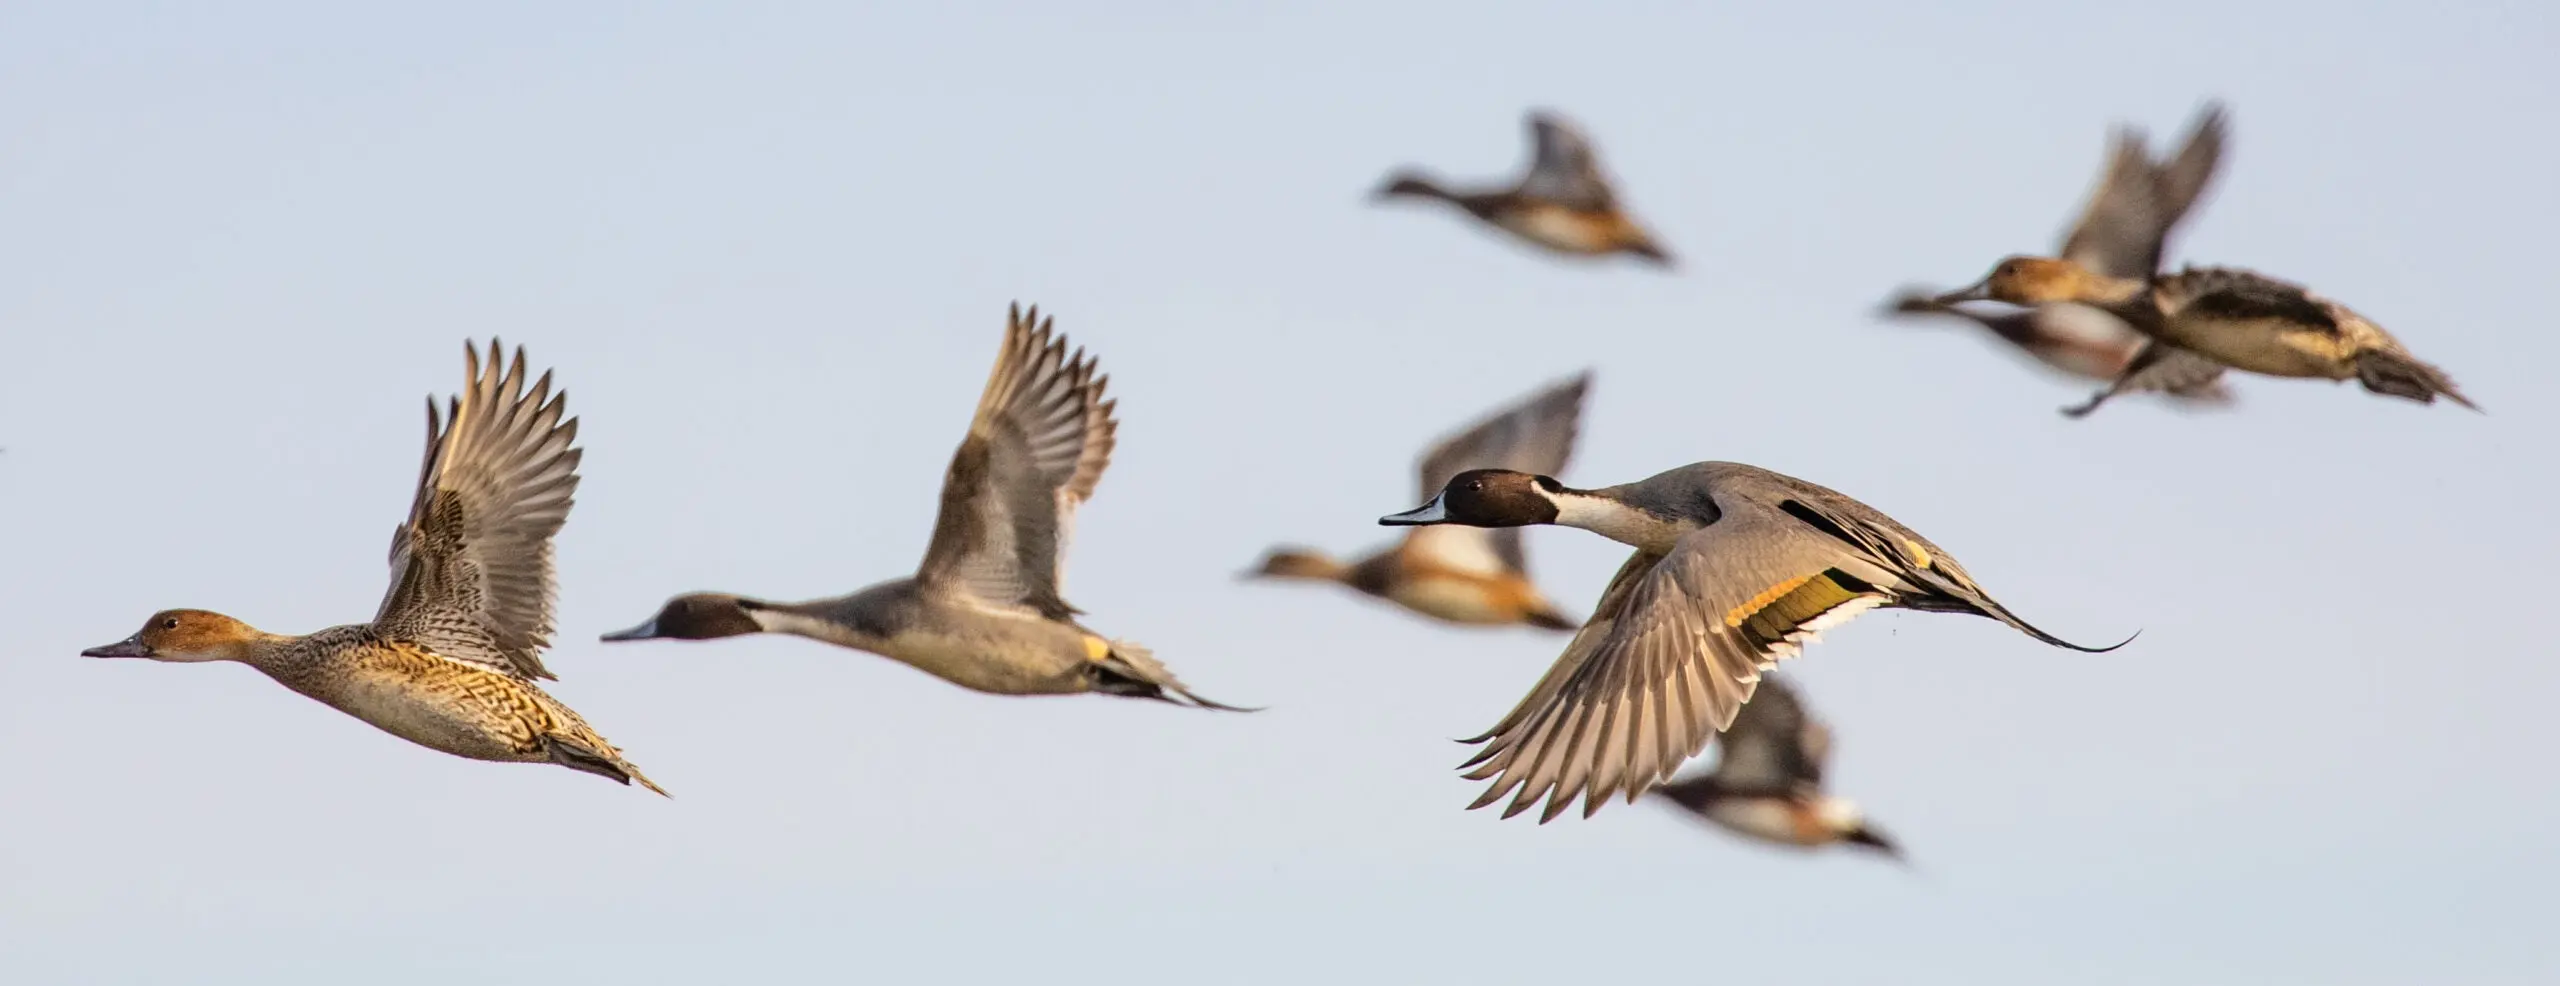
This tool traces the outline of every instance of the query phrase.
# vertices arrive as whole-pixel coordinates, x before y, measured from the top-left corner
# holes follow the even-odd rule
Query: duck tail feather
[[[544,741],[549,760],[572,769],[597,775],[627,786],[635,783],[654,793],[671,799],[672,795],[646,776],[634,765],[620,756],[618,751],[599,751],[584,744],[556,736],[548,736]]]
[[[1956,584],[1933,571],[1913,569],[1904,573],[1936,591],[1936,596],[1896,600],[1899,607],[1923,611],[1968,613],[1993,619],[2046,644],[2085,653],[2103,653],[2116,650],[2130,643],[2140,635],[2139,629],[2123,640],[2104,646],[2081,645],[2055,636],[2029,623],[1983,593]]]
[[[1098,666],[1102,673],[1096,684],[1096,690],[1120,696],[1152,699],[1185,707],[1238,712],[1259,712],[1264,708],[1235,706],[1211,700],[1192,692],[1143,646],[1131,641],[1108,640],[1109,652]]]
[[[2430,404],[2440,395],[2472,410],[2479,411],[2479,407],[2459,392],[2447,375],[2440,370],[2405,353],[2385,350],[2365,353],[2358,358],[2356,367],[2358,379],[2370,392]]]

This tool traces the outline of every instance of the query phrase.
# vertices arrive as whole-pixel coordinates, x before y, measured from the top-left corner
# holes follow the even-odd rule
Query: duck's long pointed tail
[[[2356,361],[2357,378],[2371,392],[2431,404],[2437,396],[2442,396],[2476,412],[2481,409],[2460,392],[2444,372],[2403,352],[2383,350],[2362,354]]]
[[[1127,697],[1152,699],[1187,707],[1236,712],[1261,712],[1261,707],[1241,707],[1210,700],[1191,691],[1143,646],[1124,640],[1108,640],[1108,652],[1094,664],[1098,672],[1095,691]]]
[[[635,783],[663,797],[672,798],[671,794],[657,784],[621,755],[620,751],[598,737],[591,744],[581,737],[555,736],[545,737],[545,748],[553,762],[572,769],[594,774],[627,785]]]

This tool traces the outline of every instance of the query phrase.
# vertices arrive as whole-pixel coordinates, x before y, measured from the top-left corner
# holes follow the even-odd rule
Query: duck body
[[[1627,252],[1661,263],[1665,258],[1652,244],[1650,236],[1623,213],[1614,209],[1602,210],[1578,209],[1565,204],[1503,196],[1490,211],[1470,206],[1469,211],[1498,227],[1532,243],[1562,253],[1585,256]]]
[[[2269,376],[2360,381],[2372,392],[2428,403],[2439,395],[2477,410],[2440,370],[2417,360],[2393,335],[2349,308],[2292,283],[2238,268],[2192,267],[2153,279],[2138,326],[2168,343],[2232,367]]]
[[[626,782],[646,779],[619,758],[610,744],[573,711],[530,682],[438,654],[427,646],[389,636],[368,624],[333,627],[257,650],[245,662],[289,689],[420,746],[469,759],[502,762],[552,762]]]
[[[1856,806],[1839,798],[1818,793],[1754,794],[1726,794],[1714,791],[1712,784],[1694,783],[1685,786],[1675,783],[1657,789],[1660,795],[1683,803],[1695,816],[1729,832],[1761,843],[1809,849],[1844,843],[1859,843],[1891,852],[1889,845],[1858,823]]]
[[[1380,556],[1394,567],[1377,594],[1410,610],[1451,623],[1486,626],[1523,623],[1549,629],[1570,629],[1576,624],[1557,613],[1554,606],[1527,579],[1423,565],[1405,564],[1400,552]]]
[[[939,597],[913,578],[901,578],[878,583],[845,596],[796,604],[755,606],[749,613],[764,631],[791,634],[880,655],[970,690],[999,695],[1065,695],[1097,691],[1116,677],[1110,666],[1126,659],[1114,657],[1123,647],[1074,623],[1056,621],[1023,611],[975,606],[966,601]]]
[[[1417,549],[1415,541],[1407,541],[1374,553],[1348,566],[1309,552],[1295,551],[1294,558],[1314,560],[1312,564],[1298,564],[1284,576],[1335,582],[1423,615],[1454,624],[1481,626],[1524,624],[1550,629],[1571,629],[1578,624],[1561,614],[1525,574],[1512,570],[1488,571],[1448,564],[1425,547]],[[1264,575],[1283,576],[1273,569],[1291,566],[1266,564]]]

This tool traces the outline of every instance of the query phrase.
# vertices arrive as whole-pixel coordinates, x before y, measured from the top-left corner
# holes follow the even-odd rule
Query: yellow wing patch
[[[1088,661],[1098,663],[1102,662],[1109,656],[1111,649],[1109,642],[1103,638],[1092,635],[1086,635],[1083,639],[1084,647]]]
[[[1805,625],[1860,597],[1862,593],[1848,588],[1828,573],[1786,581],[1761,594],[1751,602],[1728,613],[1725,619],[1728,625],[1739,630],[1755,649],[1763,652],[1783,642]]]
[[[1743,623],[1766,607],[1779,600],[1811,580],[1814,576],[1806,576],[1781,582],[1731,610],[1723,618],[1728,627],[1740,627]]]
[[[1911,560],[1915,567],[1925,569],[1931,566],[1932,557],[1918,541],[1910,539],[1904,539],[1904,545]]]

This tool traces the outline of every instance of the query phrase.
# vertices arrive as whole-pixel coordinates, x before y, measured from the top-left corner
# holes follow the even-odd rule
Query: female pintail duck
[[[433,399],[428,402],[428,444],[412,512],[395,534],[390,557],[392,583],[372,623],[327,628],[304,636],[267,634],[223,614],[185,608],[159,612],[127,640],[86,650],[85,656],[145,658],[169,662],[235,661],[249,665],[291,689],[414,743],[458,756],[489,761],[553,763],[666,794],[572,710],[531,683],[552,677],[537,656],[551,641],[556,590],[551,543],[571,508],[582,451],[573,447],[578,421],[565,418],[565,394],[553,396],[548,372],[528,389],[523,350],[502,370],[502,349],[493,339],[485,369],[469,349],[468,387],[440,422]]]
[[[2083,414],[2119,394],[2139,389],[2175,362],[2199,358],[2269,376],[2359,381],[2371,392],[2430,404],[2440,395],[2470,409],[2479,410],[2440,369],[2419,360],[2384,329],[2350,309],[2295,284],[2236,268],[2194,268],[2148,278],[2109,276],[2070,260],[2019,256],[2002,260],[1982,282],[1938,297],[1946,304],[1985,298],[2019,304],[2074,302],[2100,307],[2153,337],[2112,385],[2075,411]]]
[[[1487,528],[1553,524],[1589,530],[1637,549],[1604,591],[1593,614],[1531,693],[1491,730],[1469,742],[1490,743],[1465,765],[1468,779],[1494,782],[1472,807],[1481,808],[1516,791],[1505,818],[1546,799],[1541,821],[1550,820],[1581,797],[1587,816],[1621,791],[1630,800],[1667,777],[1750,699],[1761,670],[1793,655],[1818,633],[1877,606],[1987,616],[2054,646],[2092,652],[2115,650],[2074,645],[2033,627],[1998,604],[1945,551],[1874,509],[1824,487],[1749,465],[1702,461],[1633,483],[1594,490],[1574,490],[1546,476],[1496,469],[1462,472],[1423,507],[1379,519],[1385,525],[1460,524]]]
[[[1852,801],[1824,792],[1821,776],[1830,750],[1830,728],[1807,713],[1794,691],[1778,678],[1764,676],[1752,698],[1718,737],[1719,759],[1712,771],[1663,785],[1652,793],[1715,825],[1762,842],[1810,849],[1837,844],[1861,846],[1899,859],[1898,847],[1866,821],[1863,813]]]
[[[1511,188],[1468,191],[1448,190],[1429,177],[1410,170],[1396,172],[1375,194],[1380,201],[1406,195],[1445,201],[1483,221],[1535,245],[1562,254],[1588,256],[1627,253],[1668,268],[1673,260],[1617,201],[1610,178],[1602,171],[1589,141],[1572,125],[1553,113],[1533,112],[1527,118],[1534,153],[1525,175]]]
[[[2131,127],[2117,128],[2108,166],[2081,215],[2063,239],[2060,255],[2093,270],[2130,278],[2147,278],[2157,271],[2169,235],[2190,211],[2217,172],[2226,132],[2224,110],[2217,104],[2207,104],[2174,157],[2156,162],[2150,157],[2143,133]],[[2035,305],[2016,312],[1985,313],[1920,293],[1906,293],[1889,307],[1895,314],[1944,314],[1971,320],[2041,362],[2070,375],[2105,382],[2116,381],[2144,346],[2147,337],[2115,316],[2087,306],[2065,303]],[[2226,405],[2231,398],[2221,383],[2222,365],[2186,353],[2153,368],[2127,390],[2161,390],[2187,406]],[[2079,416],[2087,410],[2071,407],[2065,413]]]
[[[647,623],[602,637],[608,641],[658,639],[707,640],[754,633],[786,633],[880,654],[969,689],[1008,696],[1097,692],[1234,711],[1191,692],[1145,649],[1128,641],[1110,640],[1082,626],[1060,592],[1067,532],[1075,509],[1091,496],[1115,446],[1115,402],[1102,399],[1107,381],[1080,348],[1070,357],[1066,343],[1037,312],[1011,311],[1004,344],[967,435],[947,470],[935,531],[918,572],[840,597],[782,604],[715,592],[675,596]]]
[[[1523,623],[1548,629],[1571,630],[1579,624],[1559,613],[1527,575],[1521,532],[1446,526],[1416,528],[1397,544],[1348,565],[1308,548],[1274,548],[1251,576],[1334,581],[1425,615],[1458,624],[1499,625]],[[1437,444],[1421,461],[1421,496],[1441,490],[1452,476],[1469,469],[1499,467],[1550,475],[1561,472],[1571,453],[1590,376],[1587,372],[1504,409]]]

